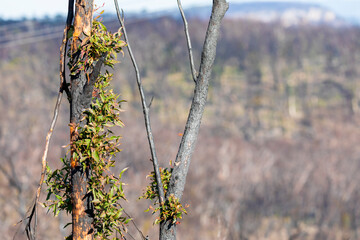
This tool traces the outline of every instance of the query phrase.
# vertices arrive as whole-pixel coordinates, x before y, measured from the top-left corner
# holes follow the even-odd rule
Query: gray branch
[[[184,189],[186,177],[192,154],[195,146],[207,98],[209,82],[216,53],[216,47],[218,39],[221,21],[228,8],[228,3],[224,0],[214,0],[213,5],[212,12],[205,38],[202,54],[199,74],[197,78],[194,93],[190,110],[183,135],[177,154],[169,188],[168,194],[173,194],[180,199]]]
[[[46,137],[46,141],[44,151],[42,156],[41,165],[42,163],[41,175],[33,204],[28,211],[28,216],[26,216],[26,225],[25,229],[28,239],[32,240],[36,240],[37,216],[37,205],[39,201],[40,196],[43,182],[44,182],[46,172],[47,158],[50,142],[53,132],[55,128],[59,113],[59,111],[62,99],[63,91],[67,92],[69,102],[71,98],[69,90],[66,83],[65,74],[65,69],[64,64],[65,62],[64,57],[66,49],[67,43],[67,34],[71,24],[73,17],[73,12],[74,0],[69,0],[67,21],[65,26],[62,44],[60,50],[60,88],[58,94],[57,100],[55,105],[53,118],[48,132]],[[33,221],[33,226],[31,225]]]
[[[136,77],[138,88],[140,93],[145,123],[146,130],[149,144],[152,158],[153,166],[155,174],[159,196],[159,200],[160,204],[163,204],[165,197],[162,183],[160,173],[158,161],[155,148],[154,140],[151,127],[149,113],[149,108],[146,102],[145,96],[143,88],[139,70],[128,39],[125,25],[119,9],[119,6],[117,0],[114,1],[116,8],[117,14],[124,36],[125,41],[127,44],[127,48],[132,62],[136,73]]]
[[[209,83],[212,69],[216,54],[216,50],[220,29],[221,22],[229,6],[226,0],[213,0],[212,12],[207,30],[204,44],[202,54],[199,73],[197,77],[194,93],[190,110],[183,135],[177,154],[166,197],[172,194],[180,200],[183,194],[187,175],[192,155],[195,147],[204,110],[207,99]],[[176,225],[168,221],[165,222],[161,223],[160,234],[160,240],[176,239]]]
[[[194,63],[193,56],[191,41],[188,28],[188,24],[182,7],[181,2],[180,0],[177,0],[178,7],[181,14],[184,26],[184,29],[187,42],[188,49],[189,55],[190,66],[193,79],[196,84],[197,74]]]

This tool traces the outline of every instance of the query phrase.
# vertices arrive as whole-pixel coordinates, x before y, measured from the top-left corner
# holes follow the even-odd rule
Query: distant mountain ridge
[[[264,22],[280,22],[285,26],[289,26],[309,24],[324,24],[336,26],[340,26],[347,25],[348,23],[332,11],[318,4],[294,2],[257,2],[235,3],[230,3],[229,9],[225,17],[228,18],[234,18],[238,19],[241,18]],[[211,6],[197,6],[184,9],[188,18],[208,19],[211,11]],[[149,18],[165,16],[170,16],[176,18],[180,18],[179,10],[175,9],[156,12],[144,12],[131,14],[132,17],[138,18],[142,18],[144,17]]]
[[[263,22],[267,23],[276,22],[281,24],[287,27],[301,25],[317,25],[321,24],[335,26],[360,25],[360,20],[354,19],[348,19],[346,20],[338,15],[333,11],[319,4],[296,2],[260,2],[230,3],[229,9],[225,16],[228,19],[243,19]],[[146,11],[136,12],[128,12],[125,16],[129,19],[153,19],[161,17],[171,17],[177,19],[181,19],[178,9],[169,9],[167,10],[151,12]],[[211,5],[205,6],[197,6],[185,8],[185,13],[188,19],[194,18],[206,20],[209,18],[211,11]],[[65,16],[58,16],[52,19],[40,19],[38,20],[47,22],[58,21],[64,22]],[[104,20],[113,20],[117,15],[110,13],[103,14]],[[2,20],[0,17],[0,26],[6,24],[13,22],[20,22],[17,20]]]
[[[280,22],[286,26],[305,24],[326,24],[338,26],[346,25],[346,22],[332,11],[318,4],[290,2],[248,2],[246,3],[231,3],[228,11],[226,15],[227,18],[241,18],[254,20],[264,22]],[[208,18],[210,13],[211,7],[209,6],[205,6],[201,7],[197,7],[189,8],[185,10],[188,17],[193,18]]]
[[[238,18],[240,17],[263,21],[265,22],[278,21],[282,23],[287,26],[297,25],[302,24],[328,24],[337,26],[340,25],[344,25],[345,21],[338,16],[332,11],[320,5],[315,4],[301,3],[279,2],[257,2],[259,3],[254,3],[234,4],[232,9],[229,12],[229,17]]]
[[[321,5],[309,3],[291,2],[279,2],[273,1],[275,2],[253,2],[239,3],[235,3],[231,4],[231,8],[229,9],[228,13],[237,12],[248,12],[267,11],[271,11],[271,10],[279,12],[283,12],[289,9],[297,9],[308,10],[311,8],[323,8]]]

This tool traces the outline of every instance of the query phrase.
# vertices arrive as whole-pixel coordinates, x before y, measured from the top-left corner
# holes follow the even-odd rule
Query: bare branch
[[[207,30],[201,58],[200,69],[197,79],[193,98],[190,110],[185,128],[175,162],[175,166],[172,175],[168,192],[168,194],[173,194],[180,199],[184,189],[188,169],[197,138],[201,122],[202,117],[207,99],[208,89],[212,68],[215,59],[216,51],[216,47],[218,39],[221,22],[228,8],[228,3],[224,0],[213,0],[213,5],[212,12]]]
[[[190,66],[193,79],[196,84],[197,74],[194,63],[193,56],[191,41],[188,28],[188,24],[182,7],[181,2],[180,0],[177,0],[178,7],[181,14],[184,26],[184,29],[187,42],[189,54]]]
[[[116,8],[117,14],[124,36],[125,41],[127,44],[127,48],[132,62],[136,73],[136,77],[138,88],[140,93],[145,123],[146,130],[152,158],[153,166],[155,174],[159,196],[159,200],[160,204],[163,204],[165,197],[162,183],[160,173],[158,161],[155,148],[154,140],[151,127],[149,114],[149,110],[148,105],[147,106],[141,79],[139,70],[128,39],[125,24],[124,26],[124,21],[120,12],[119,7],[117,0],[114,1]]]
[[[68,33],[71,27],[72,22],[73,18],[73,14],[74,10],[73,11],[74,5],[74,0],[69,0],[68,13],[66,24],[65,28],[64,29],[62,44],[60,48],[60,82],[61,80],[60,88],[60,92],[65,91],[67,95],[69,102],[71,101],[71,94],[66,81],[65,72],[65,57],[68,40]]]
[[[59,90],[57,101],[55,106],[54,113],[50,128],[47,134],[45,148],[42,157],[42,165],[41,176],[37,190],[35,200],[32,207],[31,213],[28,218],[28,221],[26,227],[26,232],[28,233],[28,238],[31,239],[36,239],[35,233],[36,235],[37,215],[37,206],[41,192],[42,186],[45,176],[46,173],[47,157],[50,141],[53,131],[55,127],[58,116],[59,110],[61,103],[63,93]],[[31,226],[32,218],[34,218],[34,224],[33,231],[32,233]]]
[[[25,228],[27,235],[28,239],[35,240],[36,238],[37,216],[37,205],[39,201],[40,195],[46,172],[47,158],[49,147],[50,141],[58,118],[63,92],[64,89],[68,95],[69,102],[71,98],[70,94],[65,78],[64,56],[65,54],[67,43],[67,33],[70,28],[73,16],[73,10],[74,0],[69,0],[69,4],[68,8],[69,8],[66,26],[64,32],[62,44],[60,50],[61,59],[60,60],[60,87],[56,103],[55,105],[53,118],[48,132],[46,138],[45,148],[42,157],[42,164],[41,175],[35,198],[33,205],[29,209],[28,213],[30,213],[28,217],[26,217],[28,220]],[[34,224],[32,228],[32,220],[34,220]]]
[[[132,217],[128,214],[122,206],[123,205],[119,204],[120,206],[123,210],[122,210],[125,214],[130,220],[133,224],[136,230],[137,230],[141,237],[141,239],[145,240],[147,239],[144,235],[143,233],[139,228]]]
[[[148,106],[149,110],[151,106],[154,99],[154,96],[152,96],[149,104]]]
[[[167,196],[173,195],[180,200],[183,194],[187,175],[192,156],[196,143],[205,106],[207,99],[209,83],[212,69],[216,53],[216,48],[220,29],[221,21],[225,14],[228,8],[228,4],[226,0],[213,0],[213,4],[211,16],[205,38],[202,54],[199,73],[197,77],[194,93],[190,110],[185,128],[175,161],[174,167],[167,192]],[[164,221],[160,227],[160,239],[172,240],[176,238],[176,226],[170,221]]]

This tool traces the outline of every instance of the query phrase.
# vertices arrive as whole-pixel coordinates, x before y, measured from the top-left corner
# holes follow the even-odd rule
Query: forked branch
[[[216,48],[220,30],[221,22],[228,8],[228,4],[226,0],[213,0],[213,4],[212,11],[208,27],[206,33],[205,40],[202,52],[199,73],[197,77],[192,102],[184,132],[182,138],[175,161],[175,166],[171,178],[169,188],[166,194],[174,194],[179,199],[181,199],[185,185],[187,174],[199,131],[201,122],[207,99],[209,83],[211,75],[212,69],[216,54]]]
[[[179,200],[180,200],[183,194],[187,175],[198,135],[202,118],[207,100],[208,91],[211,74],[216,53],[216,48],[219,35],[221,22],[229,6],[226,0],[213,0],[212,12],[206,33],[205,40],[202,52],[199,73],[196,78],[193,98],[187,121],[175,161],[166,197],[173,195]],[[176,226],[170,221],[166,221],[160,224],[160,240],[172,240],[176,239]]]

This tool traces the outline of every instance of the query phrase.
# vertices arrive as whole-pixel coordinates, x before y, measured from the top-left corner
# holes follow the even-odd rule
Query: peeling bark
[[[89,80],[85,72],[81,72],[78,74],[71,77],[71,92],[70,121],[70,129],[71,161],[72,205],[73,203],[72,219],[72,224],[73,240],[88,240],[93,239],[93,225],[92,227],[93,218],[92,195],[87,193],[87,185],[90,169],[83,169],[78,159],[74,159],[72,154],[74,150],[72,146],[73,142],[77,140],[78,135],[77,131],[77,127],[85,124],[80,122],[84,110],[90,107],[92,96],[92,91],[94,87],[94,81],[89,81]],[[81,44],[83,39],[91,34],[92,21],[93,15],[93,0],[76,0],[75,7],[74,28],[73,39],[71,45],[71,52],[72,56],[75,60],[79,57],[78,48]],[[96,79],[97,75],[99,74],[102,63],[101,61],[97,66],[97,71],[90,74],[92,79]]]

